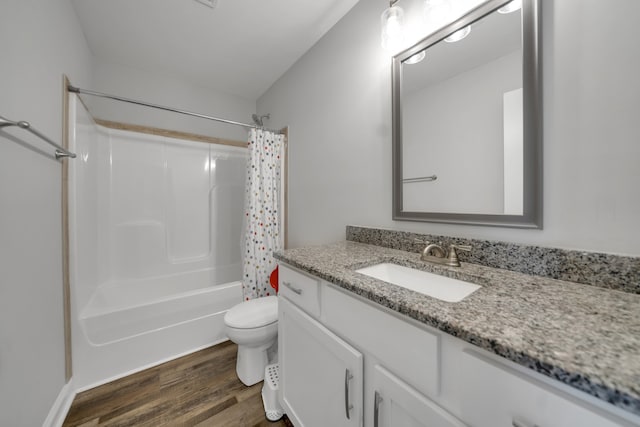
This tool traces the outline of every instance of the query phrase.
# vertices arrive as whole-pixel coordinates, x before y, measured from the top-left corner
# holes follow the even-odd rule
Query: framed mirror
[[[394,57],[392,67],[393,155],[393,219],[524,228],[542,228],[542,127],[539,34],[539,0],[522,0],[522,7],[511,10],[516,3],[503,0],[489,0],[451,24],[439,30]]]

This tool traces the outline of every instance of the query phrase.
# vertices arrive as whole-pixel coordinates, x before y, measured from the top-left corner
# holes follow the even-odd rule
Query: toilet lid
[[[277,296],[268,296],[254,299],[240,303],[232,308],[225,314],[224,321],[226,325],[234,328],[245,329],[262,327],[277,321],[278,315]]]

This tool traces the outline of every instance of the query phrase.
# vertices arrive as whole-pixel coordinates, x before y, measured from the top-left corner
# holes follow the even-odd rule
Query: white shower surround
[[[70,104],[70,146],[78,155],[77,161],[70,163],[69,183],[71,311],[74,385],[80,391],[161,362],[225,340],[223,316],[228,309],[242,300],[241,283],[240,239],[247,149],[200,143],[104,128],[97,125],[73,95]]]

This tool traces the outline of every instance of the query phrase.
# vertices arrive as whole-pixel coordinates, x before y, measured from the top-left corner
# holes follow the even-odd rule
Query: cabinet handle
[[[288,288],[292,291],[298,295],[301,295],[302,293],[302,289],[295,288],[290,282],[287,282],[283,281],[283,285]]]
[[[380,404],[383,400],[378,391],[376,389],[374,396],[374,427],[378,427],[379,423],[379,408]]]
[[[512,426],[515,427],[539,427],[536,425],[529,425],[529,424],[517,419],[512,419]]]
[[[353,379],[353,375],[350,373],[349,369],[345,369],[345,408],[346,418],[350,420],[350,410],[353,409],[353,405],[349,403],[349,384],[351,379]]]

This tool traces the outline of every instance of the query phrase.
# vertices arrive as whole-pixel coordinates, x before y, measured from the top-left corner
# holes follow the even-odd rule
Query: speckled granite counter
[[[440,266],[421,261],[418,254],[382,247],[347,241],[329,245],[291,249],[275,253],[276,258],[302,270],[331,282],[345,289],[412,318],[602,399],[640,416],[640,295],[633,294],[465,263],[459,268]],[[353,270],[381,262],[391,262],[481,284],[481,288],[459,303],[448,303],[357,273]]]

